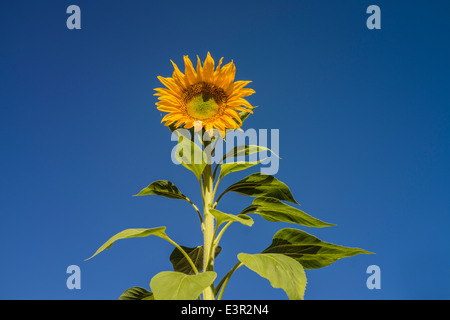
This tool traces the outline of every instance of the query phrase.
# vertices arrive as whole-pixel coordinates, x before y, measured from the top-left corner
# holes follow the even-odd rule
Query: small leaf
[[[217,201],[226,193],[231,191],[240,194],[255,197],[270,197],[298,204],[294,198],[286,184],[278,180],[271,175],[267,175],[259,173],[254,173],[227,188],[218,198]]]
[[[290,300],[303,300],[307,282],[305,273],[301,264],[293,259],[281,254],[250,254],[240,253],[237,258],[247,267],[261,276],[269,280],[273,288],[280,288],[284,290],[288,296]]]
[[[300,210],[282,202],[278,199],[266,197],[257,197],[248,208],[244,209],[243,213],[247,214],[252,213],[258,214],[265,219],[272,222],[281,222],[294,223],[305,226],[312,227],[325,227],[334,226],[334,224],[327,223],[313,217]]]
[[[217,222],[217,226],[219,226],[224,223],[227,222],[232,221],[236,221],[248,226],[252,226],[254,222],[252,218],[244,214],[236,215],[225,213],[215,209],[210,208],[209,211],[215,218]]]
[[[191,171],[196,175],[197,179],[201,180],[201,176],[207,164],[205,160],[207,156],[199,146],[188,138],[182,135],[179,135],[179,141],[175,153],[175,157],[178,162]]]
[[[176,123],[173,123],[168,126],[168,127],[171,132],[173,132],[178,129],[182,129],[183,127],[184,126],[178,127],[174,124]]]
[[[241,171],[259,164],[262,160],[258,161],[250,162],[240,161],[232,163],[226,163],[221,165],[221,170],[219,175],[219,179],[221,179],[228,174],[234,172]]]
[[[195,274],[195,273],[190,264],[185,257],[178,248],[175,248],[169,258],[173,266],[175,272],[180,272],[186,274]],[[193,248],[182,246],[181,247],[187,254],[191,259],[198,270],[203,270],[203,255],[204,251],[203,246],[198,246]],[[221,246],[217,246],[215,250],[215,258],[219,254],[221,250]]]
[[[186,196],[180,192],[178,188],[171,182],[166,180],[159,180],[154,182],[153,182],[145,188],[140,191],[136,196],[155,195],[163,196],[169,198],[176,199],[189,200]]]
[[[345,247],[325,242],[301,230],[287,228],[279,230],[274,236],[272,244],[262,252],[265,253],[272,253],[283,254],[296,260],[302,264],[305,269],[312,269],[321,268],[329,265],[342,258],[349,257],[359,254],[370,254],[372,253],[359,248]]]
[[[156,300],[194,300],[198,298],[202,291],[211,285],[216,277],[216,273],[211,271],[200,273],[196,275],[188,275],[179,272],[165,271],[159,273],[153,277],[150,283],[150,286]]]
[[[133,287],[128,289],[120,296],[118,300],[154,300],[154,298],[153,293],[143,288],[139,287]]]
[[[99,248],[90,258],[86,259],[87,260],[92,258],[104,250],[109,248],[113,245],[115,241],[122,239],[132,238],[137,237],[145,237],[153,235],[160,237],[164,239],[169,239],[165,233],[166,227],[156,227],[158,228],[144,229],[127,229],[118,233],[112,237]]]
[[[239,116],[242,123],[244,122],[251,113],[250,112],[242,111],[243,112],[239,112]],[[255,106],[254,108],[256,108]]]
[[[240,111],[242,112],[237,112],[239,113],[239,117],[241,121],[242,124],[251,113],[252,115],[252,113],[245,111]],[[236,123],[241,124],[237,120],[233,118],[233,119]],[[258,107],[256,106],[255,106],[251,109],[253,110]]]

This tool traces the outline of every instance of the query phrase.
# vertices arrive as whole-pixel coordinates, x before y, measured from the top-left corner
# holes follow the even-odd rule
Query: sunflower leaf
[[[217,275],[214,271],[209,271],[193,275],[187,275],[181,272],[163,271],[154,276],[150,282],[150,286],[156,300],[193,300],[197,299],[201,292],[212,284]]]
[[[325,242],[301,230],[287,228],[279,230],[274,236],[272,244],[262,252],[265,253],[273,253],[282,254],[292,258],[299,262],[306,269],[315,269],[327,266],[342,258],[349,257],[359,254],[370,254],[372,253],[359,248],[345,247]]]
[[[175,248],[171,254],[169,259],[173,266],[174,271],[179,272],[190,275],[195,273],[190,264],[186,259],[186,258],[181,252],[178,248]],[[203,257],[204,251],[203,246],[198,246],[193,248],[182,246],[181,247],[187,254],[193,262],[197,269],[198,270],[203,270]],[[221,250],[221,246],[217,246],[215,250],[215,258],[219,254]]]
[[[119,298],[118,300],[154,300],[154,298],[153,293],[143,288],[139,287],[133,287],[128,289],[124,292],[122,294]]]
[[[171,182],[166,180],[159,180],[153,182],[145,188],[143,189],[137,194],[134,196],[156,195],[163,196],[169,198],[176,199],[189,200],[186,196],[180,192],[178,188]]]
[[[211,208],[210,207],[209,211],[215,218],[217,222],[217,226],[219,226],[224,223],[227,222],[233,221],[239,222],[243,224],[248,226],[252,226],[254,222],[252,218],[244,214],[236,215],[225,213],[215,209]]]
[[[242,112],[238,112],[241,124],[242,123],[248,118],[248,116],[252,114],[252,112],[244,111],[240,111]],[[254,107],[250,110],[253,110],[259,106],[252,106]],[[239,124],[239,120],[238,122],[237,120],[233,118],[235,121],[235,122]]]
[[[251,113],[252,112],[243,111],[238,113],[240,114],[239,115],[241,122],[242,123],[246,120]]]
[[[222,178],[230,173],[240,171],[254,166],[259,164],[262,160],[258,160],[260,161],[256,161],[250,162],[240,161],[232,163],[225,163],[221,165],[221,170],[219,175],[219,179],[223,179]]]
[[[259,197],[254,200],[250,206],[243,210],[242,214],[249,214],[253,213],[261,215],[261,217],[268,221],[275,222],[281,222],[294,223],[305,226],[312,227],[319,227],[317,228],[335,226],[334,224],[327,223],[313,217],[300,210],[282,202],[276,198],[264,197]]]
[[[264,278],[268,279],[274,288],[280,288],[284,290],[288,296],[290,300],[303,300],[307,282],[305,273],[302,265],[290,257],[280,254],[273,254],[269,253],[265,254],[251,254],[239,253],[238,258],[244,265]]]
[[[164,239],[169,239],[165,232],[166,227],[155,227],[157,228],[145,229],[127,229],[118,233],[112,237],[99,248],[90,258],[86,259],[87,260],[91,259],[98,254],[106,249],[109,249],[117,240],[138,237],[146,237],[152,235],[154,235]]]
[[[255,173],[250,175],[238,182],[230,186],[218,197],[217,201],[219,201],[222,196],[228,192],[236,192],[236,193],[253,197],[269,197],[298,204],[294,198],[286,184],[278,180],[274,176],[259,173]]]
[[[255,145],[240,145],[235,147],[224,155],[221,161],[221,163],[228,159],[247,156],[251,154],[257,153],[263,151],[269,151],[273,153],[274,155],[278,157],[272,150],[266,147]]]

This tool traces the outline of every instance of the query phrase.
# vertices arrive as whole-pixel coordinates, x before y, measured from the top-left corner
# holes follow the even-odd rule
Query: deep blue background
[[[149,287],[151,276],[170,268],[171,245],[156,237],[122,240],[95,258],[84,262],[107,238],[126,228],[166,226],[168,235],[181,244],[194,247],[202,242],[196,214],[186,202],[159,197],[131,197],[152,181],[165,178],[200,205],[199,189],[192,173],[172,163],[169,156],[174,145],[167,129],[160,124],[161,114],[156,109],[153,88],[161,86],[156,77],[172,75],[171,59],[181,67],[183,54],[204,59],[208,50],[217,61],[222,56],[237,63],[237,80],[251,80],[256,93],[248,100],[259,107],[243,128],[280,129],[280,170],[275,177],[288,184],[304,211],[337,227],[305,230],[329,242],[362,248],[377,253],[340,260],[327,268],[307,271],[306,299],[450,299],[449,215],[450,209],[450,62],[448,1],[142,1],[9,1],[0,3],[0,215],[0,299],[116,299],[129,286]],[[256,216],[253,228],[234,224],[223,237],[222,252],[216,261],[219,278],[235,264],[238,252],[256,253],[265,248],[277,230],[295,225],[268,222]],[[224,299],[287,299],[282,290],[272,288],[267,280],[243,267],[231,278]],[[250,204],[251,198],[230,193],[222,201],[220,209],[234,213]],[[73,3],[81,6],[82,30],[66,29],[66,8]],[[366,8],[373,3],[381,6],[382,30],[368,30]],[[81,268],[81,290],[66,289],[66,268],[73,263]],[[381,290],[368,290],[366,268],[373,263],[381,267]],[[224,178],[223,185],[231,184],[251,172],[242,172]]]

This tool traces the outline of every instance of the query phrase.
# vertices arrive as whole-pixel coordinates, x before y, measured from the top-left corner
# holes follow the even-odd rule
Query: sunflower
[[[184,75],[172,60],[174,71],[172,77],[165,78],[160,76],[157,77],[166,88],[156,88],[155,96],[158,96],[157,109],[167,113],[162,120],[167,127],[171,125],[177,128],[181,126],[187,129],[194,127],[196,131],[203,128],[207,131],[214,129],[219,130],[224,138],[227,129],[239,129],[242,123],[239,113],[244,112],[252,113],[253,106],[244,98],[256,92],[249,88],[243,88],[252,81],[235,81],[236,68],[233,61],[221,67],[223,58],[221,58],[216,68],[214,61],[209,52],[202,66],[201,59],[197,55],[197,65],[195,70],[189,56],[184,56],[185,71]]]

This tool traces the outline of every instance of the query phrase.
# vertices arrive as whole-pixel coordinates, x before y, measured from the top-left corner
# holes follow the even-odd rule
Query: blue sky
[[[153,88],[161,86],[156,77],[172,75],[171,59],[181,67],[183,55],[206,57],[208,50],[214,58],[235,61],[238,80],[251,80],[256,93],[248,100],[259,107],[245,123],[245,128],[280,129],[280,169],[276,177],[287,184],[305,212],[325,221],[335,223],[337,227],[304,230],[328,242],[365,249],[377,253],[343,259],[326,268],[307,271],[308,283],[304,299],[449,299],[450,271],[449,242],[450,182],[450,155],[449,4],[445,1],[224,1],[74,1],[3,1],[0,7],[0,141],[1,145],[0,214],[0,299],[116,299],[125,289],[134,286],[148,287],[152,275],[172,268],[168,259],[173,247],[159,238],[125,239],[93,259],[85,261],[107,238],[124,229],[166,226],[168,235],[180,244],[194,247],[202,242],[196,214],[187,203],[160,197],[131,197],[153,180],[168,179],[197,204],[202,200],[194,175],[169,160],[173,146],[168,129],[160,125],[161,113],[156,110]],[[238,252],[257,253],[269,245],[276,230],[295,225],[268,222],[256,216],[253,228],[234,224],[224,236],[216,267],[220,277],[235,264]],[[272,288],[267,280],[243,267],[234,273],[223,299],[287,299],[283,290]],[[252,198],[230,193],[221,202],[221,210],[235,214],[250,203]],[[66,29],[66,8],[73,3],[81,8],[81,30]],[[70,290],[66,286],[66,267],[77,264],[81,269],[81,290]],[[381,30],[368,30],[366,8],[374,3],[381,8]],[[381,270],[381,290],[369,290],[366,286],[368,265],[378,265]],[[240,172],[223,179],[224,187],[252,172]]]

